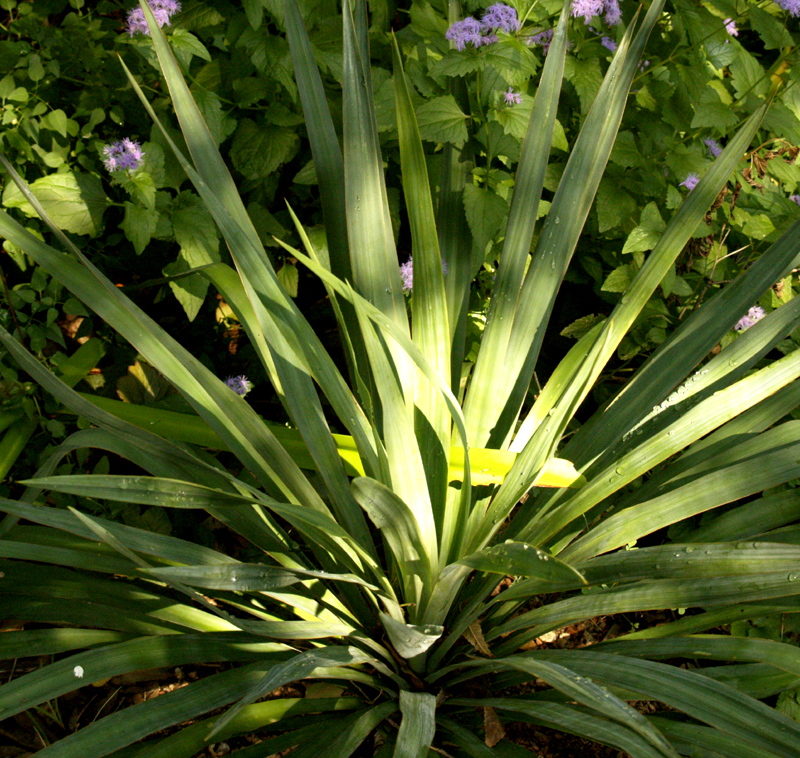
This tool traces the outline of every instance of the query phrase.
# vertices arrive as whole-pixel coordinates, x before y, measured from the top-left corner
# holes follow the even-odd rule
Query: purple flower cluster
[[[403,292],[411,292],[413,289],[413,260],[410,256],[407,261],[399,266],[402,283]],[[448,271],[448,267],[447,263],[444,259],[441,261],[443,275],[447,275]]]
[[[782,8],[788,12],[795,17],[800,16],[800,0],[776,0],[777,4]]]
[[[617,47],[617,43],[613,38],[604,35],[601,39],[601,44],[606,48],[612,52],[612,53],[616,51]]]
[[[135,141],[128,138],[122,140],[103,147],[103,153],[105,156],[104,163],[106,168],[109,172],[113,172],[123,170],[135,170],[141,165],[144,155],[141,146]]]
[[[225,384],[237,394],[241,396],[244,396],[252,390],[253,386],[252,382],[249,381],[245,375],[240,375],[238,376],[233,376],[229,377],[225,380]]]
[[[552,41],[553,33],[553,29],[549,29],[533,35],[527,38],[526,43],[530,46],[541,46],[545,55],[548,53]]]
[[[794,202],[800,206],[800,194],[794,194],[789,197],[790,200]]]
[[[574,17],[583,17],[587,25],[592,18],[604,13],[604,19],[607,25],[614,26],[620,23],[621,19],[621,11],[619,5],[619,0],[573,0],[570,14]]]
[[[452,24],[445,34],[446,39],[455,43],[457,50],[464,50],[467,44],[471,43],[475,48],[499,41],[495,32],[499,29],[508,34],[518,31],[521,26],[515,9],[502,3],[496,3],[487,9],[480,22],[471,16]]]
[[[734,327],[735,330],[740,332],[744,331],[752,326],[766,315],[764,309],[757,305],[750,308],[747,314],[740,319]]]
[[[699,176],[695,173],[691,171],[684,180],[679,186],[686,187],[690,192],[695,188],[699,181]]]
[[[725,29],[728,34],[732,36],[738,36],[738,31],[734,20],[728,18],[724,20]]]
[[[717,141],[711,138],[704,138],[703,141],[706,146],[711,157],[716,158],[720,155],[722,151],[721,147]]]
[[[504,100],[506,104],[511,106],[522,103],[522,97],[520,93],[514,92],[513,88],[509,87],[508,91],[504,95]]]
[[[147,0],[159,27],[170,24],[171,17],[181,9],[181,3],[177,0]],[[128,14],[127,21],[127,31],[131,37],[138,33],[149,35],[150,33],[141,6],[131,10]]]

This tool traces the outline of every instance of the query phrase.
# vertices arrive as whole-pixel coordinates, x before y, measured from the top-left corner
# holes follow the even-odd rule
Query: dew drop
[[[793,572],[789,574],[787,578],[789,582],[793,582],[797,580],[800,575],[798,572]]]

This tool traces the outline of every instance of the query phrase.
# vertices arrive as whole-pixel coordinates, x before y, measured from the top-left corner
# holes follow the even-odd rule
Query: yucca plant
[[[800,653],[792,644],[699,633],[739,619],[797,610],[800,549],[782,527],[798,517],[789,491],[731,509],[677,543],[629,549],[647,534],[800,477],[799,422],[779,422],[800,403],[800,350],[758,369],[769,350],[800,324],[800,297],[770,314],[709,360],[710,351],[766,289],[798,264],[800,223],[796,224],[740,277],[690,317],[616,396],[563,444],[564,431],[618,345],[702,219],[752,140],[765,108],[748,120],[681,206],[618,306],[565,356],[530,409],[524,403],[550,313],[610,153],[642,51],[664,3],[658,0],[626,31],[578,139],[528,264],[563,72],[568,10],[564,7],[545,63],[521,156],[500,264],[477,362],[461,393],[465,314],[473,266],[459,198],[468,172],[455,148],[446,148],[436,209],[399,48],[393,46],[403,185],[413,241],[414,280],[410,319],[403,296],[372,105],[365,3],[344,3],[344,135],[340,149],[296,1],[285,0],[286,25],[318,175],[328,241],[327,253],[316,250],[297,223],[306,251],[289,250],[326,285],[344,337],[348,366],[345,378],[280,284],[148,5],[143,10],[191,157],[172,147],[227,241],[236,269],[218,263],[202,270],[240,318],[295,428],[274,428],[136,306],[61,235],[66,252],[56,251],[0,213],[0,230],[111,325],[178,389],[197,412],[174,433],[173,417],[89,401],[46,371],[6,332],[0,339],[22,368],[92,426],[72,435],[51,455],[18,501],[1,500],[0,589],[4,616],[38,623],[39,628],[0,635],[0,656],[58,655],[58,661],[0,686],[0,719],[119,673],[155,667],[227,661],[231,668],[103,718],[38,752],[47,757],[191,757],[210,742],[263,729],[263,741],[233,753],[241,758],[267,757],[293,747],[292,756],[514,756],[519,748],[481,733],[480,707],[499,719],[545,725],[622,749],[635,758],[688,755],[754,758],[798,756],[799,725],[757,700],[800,680]],[[44,490],[152,506],[203,510],[248,540],[261,559],[250,564],[193,543],[38,504]],[[679,607],[703,609],[694,616],[576,651],[529,644],[570,623],[603,615]],[[84,446],[109,450],[133,461],[151,476],[52,476],[62,456]],[[285,684],[330,681],[327,697],[291,698],[273,694]],[[229,449],[243,466],[239,476],[180,439]],[[671,663],[703,658],[747,664],[688,670]],[[628,702],[655,700],[669,707],[645,717]],[[8,163],[3,164],[33,206],[41,208]],[[153,735],[190,721],[166,737]]]

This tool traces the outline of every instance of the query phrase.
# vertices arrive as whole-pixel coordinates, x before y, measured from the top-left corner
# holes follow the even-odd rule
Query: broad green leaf
[[[62,229],[75,234],[94,236],[100,232],[102,225],[102,217],[109,204],[109,200],[103,190],[99,179],[95,176],[79,172],[54,174],[37,179],[30,186],[31,190],[55,223]],[[18,208],[29,217],[39,215],[13,182],[7,182],[3,197],[3,205],[9,208]]]
[[[141,254],[149,243],[156,230],[159,217],[159,212],[125,201],[125,216],[120,226],[128,240],[132,243],[137,254]]]
[[[425,101],[422,105],[416,108],[416,117],[419,128],[421,139],[438,143],[449,142],[460,148],[467,139],[466,116],[459,107],[452,95],[446,95]]]
[[[500,229],[508,213],[508,204],[504,199],[491,190],[481,188],[468,183],[464,188],[463,195],[464,210],[473,236],[474,242],[479,251],[483,251],[488,243]]]
[[[259,125],[248,119],[244,119],[238,126],[231,150],[231,159],[235,167],[246,177],[254,181],[265,178],[291,159],[296,152],[299,141],[294,130],[287,128],[264,124]]]

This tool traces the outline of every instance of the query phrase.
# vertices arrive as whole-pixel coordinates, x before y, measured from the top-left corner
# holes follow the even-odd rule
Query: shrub
[[[444,147],[439,205],[435,215],[421,139],[399,48],[394,44],[395,92],[404,194],[412,233],[414,275],[409,319],[391,224],[372,100],[364,3],[344,4],[344,150],[340,150],[314,59],[296,4],[286,0],[286,24],[325,210],[328,256],[321,255],[297,222],[305,252],[284,246],[326,284],[347,347],[349,380],[344,377],[280,283],[167,43],[146,4],[143,10],[192,161],[163,133],[228,244],[237,270],[218,263],[203,270],[246,328],[296,430],[282,432],[265,424],[249,405],[121,293],[62,233],[60,253],[0,213],[0,230],[115,329],[176,387],[242,466],[235,474],[202,452],[160,436],[144,414],[130,424],[64,386],[3,331],[0,338],[15,360],[53,395],[95,425],[68,438],[43,466],[20,501],[4,500],[1,595],[7,614],[47,626],[0,636],[3,656],[70,654],[0,687],[2,717],[127,670],[213,661],[243,664],[100,720],[41,751],[41,756],[191,756],[212,740],[277,723],[279,734],[238,753],[244,758],[297,747],[292,756],[347,757],[376,729],[384,741],[378,755],[425,756],[432,749],[463,757],[509,754],[475,734],[475,708],[493,709],[498,717],[552,726],[647,758],[702,750],[730,756],[795,756],[800,726],[746,693],[769,672],[780,690],[800,677],[798,649],[777,641],[695,634],[738,619],[795,609],[800,548],[781,542],[780,527],[795,517],[769,498],[728,511],[677,543],[648,535],[799,477],[797,422],[777,423],[799,403],[800,351],[761,365],[760,360],[799,324],[800,297],[767,314],[709,360],[709,353],[772,284],[798,264],[798,222],[745,272],[687,319],[611,401],[566,440],[567,425],[744,154],[767,107],[758,108],[680,205],[609,318],[593,326],[564,358],[530,409],[522,410],[552,307],[606,167],[647,39],[663,8],[659,1],[627,28],[571,152],[528,266],[564,70],[568,5],[555,28],[523,143],[496,281],[474,369],[461,390],[467,299],[475,268],[461,201],[468,172],[453,146]],[[195,543],[37,504],[42,490],[148,505],[205,511],[250,541],[261,560],[246,563]],[[691,618],[578,650],[545,649],[543,634],[600,615],[677,607],[703,609]],[[85,445],[110,450],[140,465],[150,476],[52,476],[62,454]],[[712,668],[699,672],[656,661],[686,658],[755,662],[731,686]],[[288,699],[275,691],[290,683],[321,679],[341,687],[331,698]],[[229,705],[226,713],[161,738],[156,732]],[[667,704],[667,714],[644,716],[627,702],[647,698]],[[47,220],[45,211],[5,161],[26,200]],[[522,695],[517,686],[534,679],[549,687]],[[161,122],[130,77],[156,125]]]

